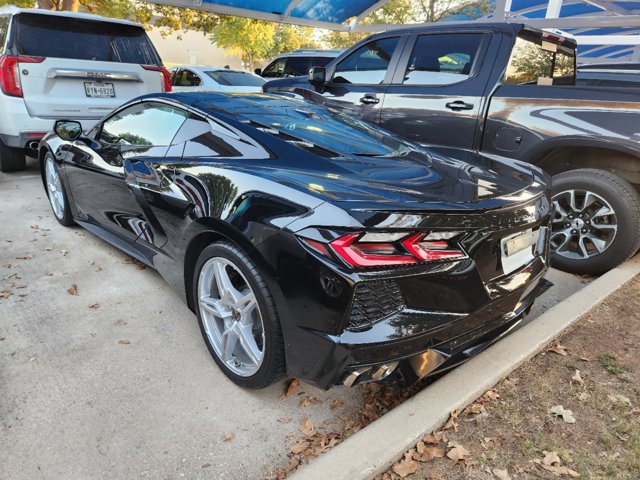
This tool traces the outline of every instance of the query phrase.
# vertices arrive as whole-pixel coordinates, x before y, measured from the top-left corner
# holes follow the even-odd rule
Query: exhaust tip
[[[31,150],[38,150],[39,146],[39,141],[35,141],[35,140],[33,141],[29,141],[27,144],[27,148]]]

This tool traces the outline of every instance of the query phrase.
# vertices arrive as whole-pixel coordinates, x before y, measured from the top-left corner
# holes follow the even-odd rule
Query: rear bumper
[[[406,309],[379,322],[366,331],[347,331],[337,337],[314,331],[305,331],[306,351],[315,353],[313,364],[299,365],[302,369],[297,375],[322,388],[344,383],[353,385],[368,381],[380,366],[398,362],[397,368],[393,374],[409,384],[429,375],[437,373],[466,361],[511,331],[529,312],[535,299],[552,285],[543,278],[548,268],[544,257],[538,257],[529,265],[509,276],[510,280],[519,285],[470,314],[453,314],[449,312],[431,312],[410,310]],[[436,363],[425,366],[425,361],[430,358],[428,351],[439,354]],[[353,371],[358,373],[357,378],[353,378]],[[415,365],[422,365],[421,369]]]

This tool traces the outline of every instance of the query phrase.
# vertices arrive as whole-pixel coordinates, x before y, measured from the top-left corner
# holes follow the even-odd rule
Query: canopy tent
[[[494,0],[494,10],[492,14],[475,20],[464,16],[457,16],[444,19],[444,21],[498,21],[523,22],[539,28],[560,29],[573,35],[579,43],[579,59],[584,62],[605,61],[640,61],[640,0]],[[343,31],[358,31],[371,32],[397,28],[401,25],[363,25],[361,20],[391,0],[152,0],[153,3],[191,8],[217,13]]]

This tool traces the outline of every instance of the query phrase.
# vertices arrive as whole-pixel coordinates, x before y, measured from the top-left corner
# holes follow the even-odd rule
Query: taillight
[[[154,71],[161,73],[162,77],[162,92],[167,92],[167,93],[172,91],[172,87],[171,76],[168,70],[164,66],[148,65],[141,65],[145,70]]]
[[[22,56],[18,57],[12,56],[4,56],[0,58],[0,88],[5,95],[19,97],[23,97],[23,92],[21,86],[19,68],[18,63],[41,63],[46,59],[42,57],[28,57]]]
[[[300,237],[305,244],[317,252],[329,258],[337,257],[348,265],[357,268],[415,264],[423,262],[450,260],[456,260],[466,258],[466,253],[452,245],[451,240],[462,232],[449,232],[415,233],[399,232],[397,233],[349,233],[326,244],[309,238]]]

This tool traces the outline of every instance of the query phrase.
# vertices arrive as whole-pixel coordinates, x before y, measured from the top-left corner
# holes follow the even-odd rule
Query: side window
[[[284,75],[285,64],[286,62],[286,58],[280,58],[275,60],[264,69],[262,73],[262,77],[280,77]]]
[[[309,57],[291,57],[287,59],[287,60],[284,72],[286,76],[303,76],[308,74],[309,66]]]
[[[537,36],[531,36],[521,35],[516,39],[503,83],[509,84],[556,85],[571,85],[575,83],[575,50],[545,41]]]
[[[165,146],[170,145],[172,140],[188,116],[187,112],[165,104],[150,102],[143,102],[132,106],[121,111],[111,117],[103,124],[100,134],[100,140],[110,144],[144,146]]]
[[[403,84],[408,85],[444,85],[456,83],[469,78],[471,70],[478,53],[483,36],[482,34],[434,34],[419,36],[416,42],[407,66]]]
[[[384,80],[387,70],[400,37],[394,37],[373,41],[359,48],[338,64],[334,73],[333,82],[338,83],[367,84],[379,84]]]
[[[179,130],[172,142],[176,144],[184,142],[183,158],[203,157],[226,158],[242,157],[253,159],[265,159],[270,158],[270,154],[256,141],[234,128],[217,121],[206,119],[192,113]]]
[[[0,16],[0,54],[2,54],[4,50],[5,43],[7,35],[9,23],[9,17],[5,16]]]
[[[199,76],[193,72],[187,69],[182,69],[177,72],[174,78],[173,85],[180,87],[190,87],[199,86],[203,84]]]

